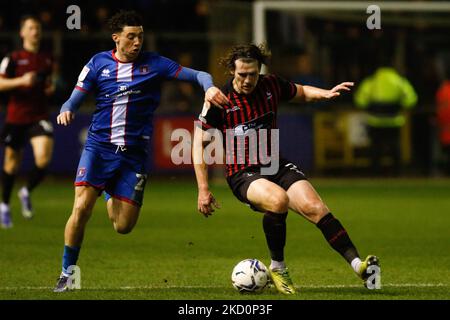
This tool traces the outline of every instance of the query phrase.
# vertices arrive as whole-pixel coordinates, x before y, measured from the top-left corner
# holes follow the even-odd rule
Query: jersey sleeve
[[[283,101],[289,101],[293,99],[296,95],[297,93],[297,89],[296,84],[283,78],[278,76],[274,76],[279,86],[280,90],[280,100]]]
[[[90,92],[95,86],[96,84],[96,71],[94,63],[94,58],[92,58],[83,68],[80,73],[78,77],[78,80],[75,89],[82,91],[86,93]]]
[[[209,107],[205,104],[201,113],[198,118],[200,121],[201,125],[201,129],[205,130],[205,131],[212,128],[222,129],[223,121],[223,114],[222,109],[212,105]]]
[[[173,79],[177,78],[177,77],[180,72],[182,68],[183,67],[176,62],[168,58],[161,56],[160,55],[159,63],[159,67],[161,76],[164,78],[169,79]]]
[[[6,55],[2,60],[0,64],[0,77],[8,78],[12,78],[14,77],[14,73],[15,65],[13,60],[11,56],[10,55]]]

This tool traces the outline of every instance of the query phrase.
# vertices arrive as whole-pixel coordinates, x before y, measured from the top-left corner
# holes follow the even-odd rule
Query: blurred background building
[[[352,10],[337,10],[332,7],[309,9],[300,6],[296,9],[283,10],[274,8],[264,11],[264,36],[273,54],[272,63],[267,69],[299,83],[328,88],[342,81],[355,81],[355,90],[332,102],[304,106],[287,105],[280,108],[281,149],[284,154],[296,161],[311,175],[373,175],[369,153],[371,141],[367,129],[367,114],[356,108],[353,95],[360,83],[377,69],[381,58],[388,61],[399,74],[410,82],[417,95],[417,103],[414,108],[402,111],[405,121],[400,133],[401,173],[406,176],[433,176],[445,174],[446,153],[440,146],[436,96],[450,66],[450,19],[449,2],[440,1],[441,8],[417,10],[385,10],[381,4],[381,29],[369,30],[365,23],[369,16],[364,9]],[[20,17],[25,14],[35,14],[41,19],[44,29],[44,48],[51,51],[58,61],[57,93],[52,101],[52,110],[57,113],[61,105],[69,95],[84,64],[97,52],[114,48],[106,23],[107,19],[119,9],[134,9],[144,16],[145,40],[144,47],[178,61],[183,65],[210,72],[219,86],[227,80],[226,71],[218,66],[217,61],[231,45],[253,41],[260,30],[255,30],[255,10],[258,1],[187,0],[139,0],[119,1],[17,0],[0,2],[0,57],[19,47],[18,25]],[[192,131],[192,121],[201,109],[203,94],[201,89],[186,83],[169,82],[164,85],[161,105],[156,119],[153,146],[156,151],[153,157],[155,173],[192,172],[192,167],[171,165],[170,154],[174,142],[169,141],[173,129],[184,127]],[[52,173],[73,175],[86,128],[96,102],[91,98],[84,105],[72,129],[56,128],[56,140],[55,153],[51,168]],[[66,26],[66,8],[74,3],[81,8],[81,30],[68,30]],[[303,1],[298,3],[317,5],[320,1],[307,2]],[[405,1],[413,6],[424,2]],[[384,162],[387,166],[393,159],[385,158]],[[353,1],[333,2],[348,4]],[[4,112],[4,95],[1,108]]]

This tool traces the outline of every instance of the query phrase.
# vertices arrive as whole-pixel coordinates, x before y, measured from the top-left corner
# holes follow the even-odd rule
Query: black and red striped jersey
[[[240,94],[235,91],[232,84],[232,79],[229,80],[222,90],[232,104],[224,105],[223,109],[213,106],[208,109],[203,111],[199,118],[203,130],[207,130],[213,128],[219,129],[222,133],[225,152],[226,170],[226,175],[230,176],[240,171],[252,166],[261,166],[259,155],[259,131],[262,129],[267,129],[268,135],[266,150],[270,153],[270,129],[277,129],[277,114],[279,102],[288,101],[294,98],[297,92],[295,84],[280,77],[272,74],[267,75],[260,75],[257,85],[251,94]],[[250,129],[254,129],[253,134],[246,135]],[[238,139],[244,135],[245,139]]]
[[[50,54],[43,51],[35,53],[22,49],[11,53],[10,55],[4,57],[0,65],[0,77],[11,78],[19,77],[28,72],[34,71],[37,75],[37,81],[35,85],[29,88],[23,87],[17,88],[9,92],[9,98],[6,119],[6,123],[17,124],[28,124],[49,118],[49,114],[47,97],[45,91],[49,84],[49,78],[53,71],[53,60]]]

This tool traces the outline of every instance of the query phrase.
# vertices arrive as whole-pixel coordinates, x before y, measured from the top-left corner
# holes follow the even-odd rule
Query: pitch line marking
[[[135,286],[113,287],[84,287],[81,289],[88,290],[125,290],[123,291],[158,289],[204,289],[225,288],[227,287],[213,286],[173,286],[169,285],[165,286],[154,286],[150,285],[148,286]],[[382,284],[382,288],[388,287],[401,288],[415,287],[422,288],[449,287],[450,284],[436,283],[396,283],[385,283],[387,284]],[[298,289],[331,289],[354,288],[363,288],[363,285],[306,285],[304,286],[294,286]],[[27,286],[29,287],[0,287],[0,291],[2,290],[6,291],[11,290],[49,290],[54,288],[52,287],[45,287],[39,286],[33,287]]]

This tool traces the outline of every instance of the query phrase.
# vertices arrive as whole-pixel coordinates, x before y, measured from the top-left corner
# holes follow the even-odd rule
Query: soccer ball
[[[262,290],[266,286],[268,282],[269,276],[267,267],[260,261],[256,259],[246,259],[239,262],[233,269],[231,277],[232,283],[235,289],[242,293],[247,292],[253,292]]]

